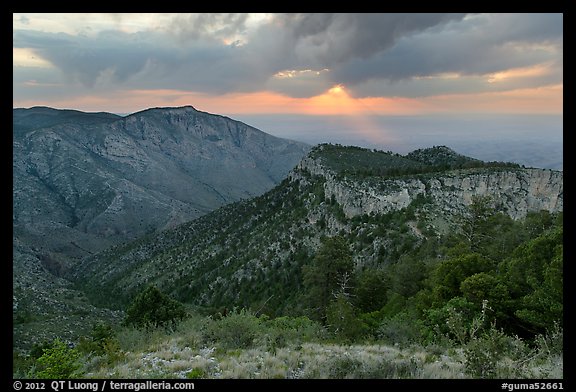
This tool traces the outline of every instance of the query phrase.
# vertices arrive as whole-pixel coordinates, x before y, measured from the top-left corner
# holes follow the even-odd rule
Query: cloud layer
[[[131,15],[92,15],[82,22],[84,27],[62,29],[54,20],[50,23],[34,15],[14,14],[13,48],[45,62],[40,66],[14,58],[14,100],[58,93],[72,96],[87,91],[98,92],[128,90],[176,90],[207,94],[248,93],[266,90],[297,98],[318,96],[336,85],[343,85],[355,97],[422,97],[450,94],[468,94],[542,87],[563,84],[563,14],[296,14],[249,15],[245,14],[185,14],[149,16],[151,22],[138,25]]]

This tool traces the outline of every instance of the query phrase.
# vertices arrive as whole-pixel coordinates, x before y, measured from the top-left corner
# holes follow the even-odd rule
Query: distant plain
[[[234,118],[276,136],[314,144],[327,142],[381,149],[405,154],[416,149],[439,145],[446,145],[461,154],[487,161],[509,161],[530,167],[547,168],[557,170],[563,170],[563,115],[494,115],[470,114],[455,116],[428,115],[418,116],[317,116],[295,115],[243,115],[237,114]]]

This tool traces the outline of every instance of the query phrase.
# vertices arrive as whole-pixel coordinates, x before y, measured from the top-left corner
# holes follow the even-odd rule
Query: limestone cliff
[[[458,212],[471,203],[474,196],[490,196],[497,207],[515,219],[524,218],[529,211],[541,211],[558,212],[563,210],[563,172],[546,169],[526,168],[494,169],[467,169],[455,170],[439,174],[412,176],[408,178],[369,180],[361,181],[340,176],[317,159],[308,156],[300,162],[295,171],[290,174],[292,179],[305,179],[299,174],[302,170],[324,178],[324,189],[326,198],[334,198],[342,207],[344,212],[348,218],[364,214],[380,214],[407,207],[419,194],[430,198],[446,212]]]

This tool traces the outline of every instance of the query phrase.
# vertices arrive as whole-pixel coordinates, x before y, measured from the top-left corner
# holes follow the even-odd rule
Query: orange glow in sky
[[[405,115],[440,114],[456,111],[462,113],[480,113],[484,112],[503,113],[523,113],[560,114],[563,109],[563,84],[539,88],[523,89],[501,92],[444,95],[419,98],[391,97],[370,97],[358,98],[351,95],[344,85],[335,85],[323,94],[308,98],[295,98],[268,91],[249,93],[234,93],[217,96],[178,90],[124,90],[103,96],[92,94],[71,98],[53,98],[49,100],[20,101],[14,100],[13,107],[27,107],[41,105],[90,111],[106,111],[118,113],[130,113],[152,107],[178,106],[191,105],[199,110],[214,113],[237,114],[295,114],[318,115]]]
[[[119,14],[13,13],[13,107],[39,106],[119,113],[132,113],[152,107],[192,105],[199,110],[233,116],[237,114],[282,114],[332,116],[409,116],[437,114],[458,115],[471,113],[546,114],[562,115],[563,109],[563,13],[523,14],[373,14],[351,13],[286,15],[273,13],[213,14],[159,13]],[[302,26],[315,26],[304,34]],[[375,20],[387,24],[386,30]]]

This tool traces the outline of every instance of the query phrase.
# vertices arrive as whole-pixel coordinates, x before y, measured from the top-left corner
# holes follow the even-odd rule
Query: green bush
[[[477,318],[479,314],[477,306],[462,297],[454,297],[440,308],[433,308],[426,311],[426,322],[431,329],[444,336],[460,344],[464,344],[469,340],[471,330],[475,317]]]
[[[217,320],[210,320],[204,328],[203,334],[205,339],[212,342],[217,343],[224,349],[241,349],[253,347],[255,343],[255,339],[260,336],[263,330],[261,324],[261,320],[248,310],[244,309],[238,311],[235,309],[224,317]]]
[[[110,325],[101,322],[95,324],[90,335],[89,336],[81,337],[77,346],[78,351],[88,354],[91,353],[98,355],[102,355],[106,353],[106,346],[109,346],[114,337],[114,333]]]
[[[141,328],[161,327],[170,328],[175,326],[177,322],[182,320],[186,315],[183,305],[179,302],[170,298],[154,286],[150,286],[136,296],[126,311],[127,315],[125,321],[125,325],[132,325]]]
[[[276,331],[285,335],[286,341],[299,343],[317,341],[322,340],[325,336],[326,331],[319,322],[312,320],[305,316],[293,317],[283,316],[267,321],[265,324],[269,331]]]
[[[276,349],[288,346],[290,344],[294,344],[298,345],[305,342],[320,341],[325,337],[325,329],[317,322],[311,320],[305,316],[295,317],[282,316],[271,320],[266,320],[262,323],[262,327],[265,331],[263,336],[259,339],[266,347],[268,352],[276,353]],[[262,316],[260,320],[265,319]]]
[[[385,319],[384,319],[377,330],[376,337],[388,344],[396,345],[397,344],[402,347],[405,347],[415,343],[420,343],[422,337],[420,323],[414,318],[402,313],[401,313],[394,317]]]
[[[206,378],[207,376],[207,374],[205,370],[201,368],[194,368],[186,374],[186,377],[189,379],[199,379]]]
[[[479,337],[471,339],[466,346],[464,351],[465,359],[464,363],[466,372],[471,376],[477,378],[495,378],[497,373],[497,366],[499,361],[503,358],[509,347],[510,339],[501,331],[492,328]]]
[[[53,342],[47,340],[41,341],[43,342],[33,344],[33,345],[30,351],[30,357],[34,359],[35,360],[39,358],[43,355],[45,350],[50,348],[53,346]]]
[[[79,359],[81,354],[76,349],[70,348],[63,342],[57,338],[50,348],[44,349],[43,355],[37,359],[37,369],[35,376],[36,378],[51,379],[64,379],[73,378],[79,375],[77,371],[80,367]]]

